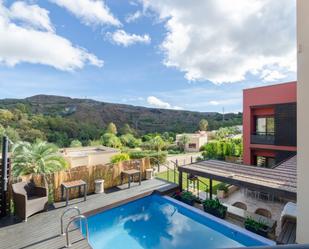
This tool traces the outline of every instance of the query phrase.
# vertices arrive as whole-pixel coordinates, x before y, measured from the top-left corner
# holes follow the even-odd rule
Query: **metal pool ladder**
[[[71,246],[70,242],[69,241],[69,228],[71,224],[75,221],[79,220],[80,222],[80,230],[82,234],[82,221],[83,219],[85,224],[86,230],[86,238],[88,243],[89,241],[89,236],[88,223],[87,218],[83,215],[81,215],[81,212],[79,208],[77,207],[72,207],[67,209],[62,213],[61,218],[61,235],[66,235],[66,246],[67,248]],[[75,210],[77,213],[77,215],[71,217],[66,227],[66,229],[64,233],[63,224],[63,219],[65,214],[71,210]]]

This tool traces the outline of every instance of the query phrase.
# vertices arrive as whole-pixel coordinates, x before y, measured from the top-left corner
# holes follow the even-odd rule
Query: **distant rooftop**
[[[84,147],[68,148],[64,148],[60,150],[61,153],[66,156],[73,157],[82,157],[90,155],[97,154],[113,152],[117,152],[120,150],[112,148],[103,146],[87,146],[89,147]]]

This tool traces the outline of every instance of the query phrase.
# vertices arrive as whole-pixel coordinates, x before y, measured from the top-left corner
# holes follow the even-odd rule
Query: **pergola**
[[[198,162],[183,166],[178,166],[179,174],[179,184],[182,189],[183,173],[194,174],[192,175],[208,178],[210,179],[210,187],[209,185],[210,198],[212,198],[212,180],[220,181],[225,183],[269,193],[282,197],[292,199],[296,199],[297,175],[297,165],[296,156],[293,157],[274,168],[266,168],[244,165],[214,160],[210,160]]]

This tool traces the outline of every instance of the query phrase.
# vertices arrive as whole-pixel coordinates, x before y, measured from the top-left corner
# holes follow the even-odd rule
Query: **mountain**
[[[141,134],[152,132],[162,132],[166,131],[181,132],[192,132],[197,130],[199,121],[204,118],[208,120],[210,129],[216,129],[222,126],[237,125],[241,124],[242,120],[242,113],[236,114],[230,113],[225,115],[223,122],[223,115],[215,112],[198,112],[178,110],[159,109],[128,105],[102,102],[89,99],[80,99],[60,96],[46,95],[38,95],[22,99],[4,99],[0,100],[0,108],[7,109],[15,108],[22,103],[32,113],[54,116],[58,115],[68,119],[91,124],[104,128],[108,123],[113,122],[120,128],[127,123]]]

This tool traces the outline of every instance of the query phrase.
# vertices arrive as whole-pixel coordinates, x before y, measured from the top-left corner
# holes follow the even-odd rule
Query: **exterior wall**
[[[308,186],[309,172],[309,135],[308,131],[309,123],[309,114],[308,110],[309,106],[309,99],[308,95],[309,91],[309,31],[309,0],[297,0],[297,20],[298,24],[297,28],[298,48],[299,46],[298,57],[298,104],[297,108],[298,114],[298,123],[297,121],[298,135],[297,140],[298,144],[297,165],[297,177],[298,175],[297,184],[298,184],[297,197],[298,218],[297,221],[297,243],[309,243],[309,238],[308,234],[309,228],[309,190]]]
[[[69,148],[65,148],[62,153],[64,157],[64,158],[69,164],[71,168],[82,166],[88,166],[86,167],[97,165],[103,165],[109,163],[110,163],[111,157],[117,154],[119,154],[119,150],[111,148],[103,147],[91,147]],[[101,151],[97,151],[97,149],[103,150]]]
[[[183,135],[185,135],[188,137],[189,141],[185,146],[185,151],[188,152],[199,152],[200,147],[208,142],[208,138],[207,133],[203,134],[195,133],[191,134],[178,134],[176,137],[176,143],[178,143],[178,142]],[[191,148],[190,149],[189,144],[196,144],[196,148]]]
[[[254,128],[254,115],[265,116],[274,114],[274,105],[278,104],[289,103],[296,103],[296,82],[289,82],[287,83],[249,89],[245,89],[243,92],[243,132],[244,154],[243,158],[244,164],[252,165],[252,156],[251,154],[254,148],[276,150],[296,151],[296,147],[292,146],[282,146],[270,145],[252,144],[250,143],[251,137],[251,132]]]

